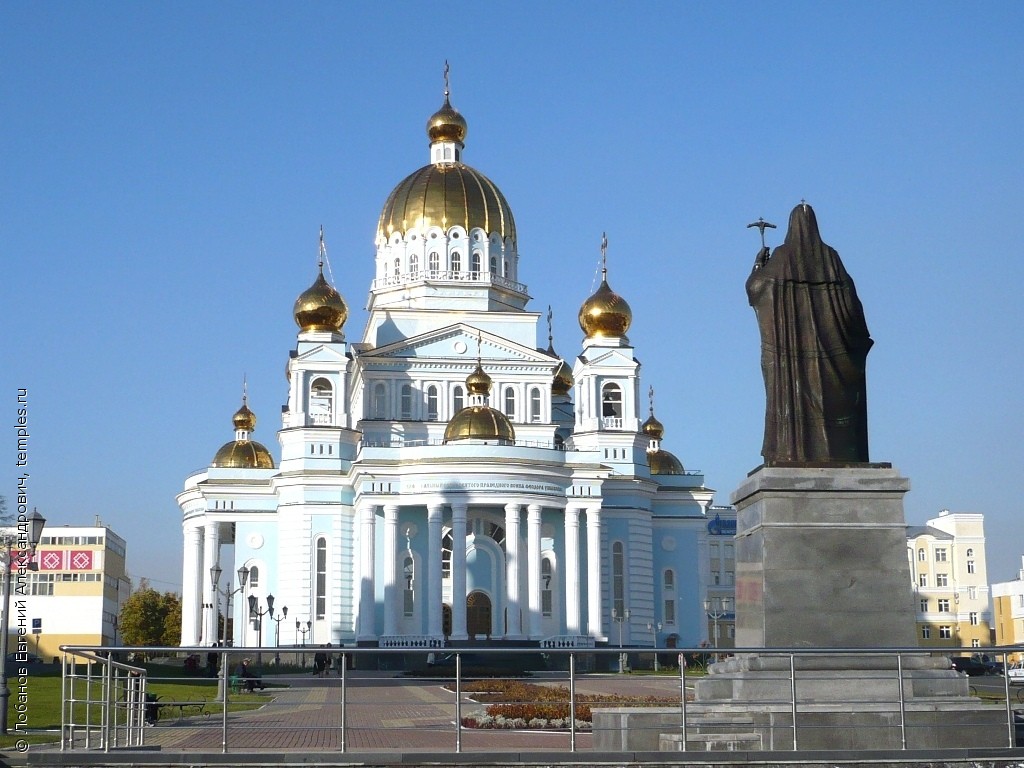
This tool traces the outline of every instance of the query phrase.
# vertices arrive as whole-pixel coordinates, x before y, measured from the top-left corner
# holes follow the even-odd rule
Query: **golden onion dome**
[[[340,330],[348,317],[348,307],[336,289],[331,286],[326,280],[321,266],[318,276],[313,285],[301,294],[296,300],[293,311],[293,315],[302,332],[313,331],[325,331],[336,332]]]
[[[495,440],[511,442],[515,441],[515,430],[506,415],[495,409],[482,405],[463,407],[451,420],[445,429],[444,442],[463,440]]]
[[[443,106],[428,119],[426,129],[431,142],[445,141],[463,143],[467,134],[468,126],[465,119],[450,103],[447,93]]]
[[[664,428],[661,422],[654,416],[652,411],[648,419],[642,424],[641,429],[642,433],[651,438],[659,440],[664,436]]]
[[[559,364],[555,371],[551,389],[552,393],[556,395],[565,395],[570,392],[574,384],[574,378],[571,369],[564,360],[559,360]]]
[[[268,449],[259,442],[248,440],[235,440],[227,443],[218,450],[211,464],[212,467],[227,468],[249,468],[274,469],[274,460]]]
[[[629,328],[632,320],[632,313],[627,301],[611,290],[605,278],[597,291],[583,303],[579,312],[579,324],[587,337],[624,337]]]
[[[232,419],[233,425],[236,430],[243,430],[249,432],[254,431],[257,421],[255,415],[248,407],[243,397],[243,404],[239,410],[233,415]]]
[[[407,230],[414,228],[422,230],[435,225],[445,230],[457,225],[462,226],[467,232],[476,227],[489,234],[496,233],[504,239],[509,238],[516,243],[516,229],[510,206],[497,186],[481,173],[471,167],[459,162],[427,165],[411,174],[394,188],[384,204],[378,225],[378,236],[389,237],[396,232],[404,235]]]
[[[660,449],[647,454],[648,462],[652,475],[681,475],[686,473],[681,462],[672,453]]]
[[[467,378],[466,381],[467,390],[470,395],[488,395],[491,389],[492,379],[483,369],[479,362],[476,368]]]

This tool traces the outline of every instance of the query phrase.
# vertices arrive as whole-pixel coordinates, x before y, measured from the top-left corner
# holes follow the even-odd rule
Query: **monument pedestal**
[[[883,749],[916,748],[1007,745],[1006,711],[969,696],[967,678],[951,669],[945,658],[913,653],[900,656],[822,652],[798,657],[771,653],[772,648],[844,649],[917,646],[915,612],[907,552],[903,498],[910,484],[886,463],[828,466],[764,466],[753,472],[731,497],[737,508],[736,563],[736,647],[765,648],[764,654],[740,656],[712,666],[707,677],[696,682],[692,727],[704,740],[739,729],[748,743],[758,740],[764,749],[793,749],[793,712],[799,749]],[[680,748],[681,736],[662,746]]]

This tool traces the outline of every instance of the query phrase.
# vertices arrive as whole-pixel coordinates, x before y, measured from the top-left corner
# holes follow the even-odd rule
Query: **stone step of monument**
[[[758,733],[733,733],[688,733],[686,741],[686,751],[690,752],[713,751],[762,751],[762,736]],[[681,734],[661,734],[659,741],[659,751],[683,751],[682,747],[683,743]]]

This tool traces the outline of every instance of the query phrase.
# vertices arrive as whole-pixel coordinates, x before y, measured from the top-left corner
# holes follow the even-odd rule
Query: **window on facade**
[[[553,577],[551,560],[544,558],[541,561],[541,608],[543,617],[550,617],[553,612]]]
[[[674,571],[668,568],[664,573],[664,587],[666,591],[674,589]]]
[[[920,602],[920,611],[925,614],[928,610],[929,601],[926,599],[922,599]]]
[[[969,612],[969,621],[970,625],[975,626],[979,625],[979,616],[978,612]]]
[[[428,267],[431,273],[437,273],[440,269],[440,255],[436,252],[431,252],[428,257]]]
[[[967,587],[968,598],[972,600],[977,599],[977,587]]]
[[[451,253],[450,259],[451,261],[451,271],[455,273],[461,272],[461,254],[457,251]]]
[[[460,385],[456,385],[453,389],[453,407],[452,414],[456,413],[464,407],[464,388]]]
[[[419,271],[419,261],[418,254],[412,254],[410,257],[410,272],[413,277],[417,276]]]
[[[507,387],[504,392],[504,409],[505,415],[509,417],[510,421],[515,419],[516,403],[515,390],[511,387]]]
[[[938,573],[936,576],[936,587],[944,587],[948,586],[948,574],[942,573]]]
[[[921,561],[925,561],[926,559],[926,552],[924,548],[919,548],[918,551],[918,560]]]
[[[405,419],[412,419],[412,388],[411,384],[403,384],[401,390],[401,395],[400,399],[401,403],[400,410],[401,411],[400,418]]]
[[[675,600],[667,598],[664,601],[663,619],[665,624],[675,624]]]
[[[401,275],[401,262],[399,258],[394,259],[393,271],[394,277],[397,278]]]
[[[950,601],[947,599],[940,599],[937,601],[938,607],[938,612],[950,612]]]
[[[258,588],[259,586],[260,575],[258,566],[251,566],[249,570],[248,581],[248,585],[249,589]]]
[[[617,384],[609,383],[604,386],[602,390],[602,415],[606,417],[621,418],[622,414],[622,390]]]
[[[972,557],[974,556],[974,552],[973,548],[968,548],[966,551],[966,557]]]
[[[529,411],[530,422],[540,422],[542,417],[541,410],[541,392],[539,388],[533,387],[530,392]]]
[[[329,380],[318,376],[310,385],[310,413],[316,422],[323,421],[329,422],[332,416],[333,402],[333,388]]]
[[[943,639],[948,639],[952,638],[952,630],[951,626],[939,626],[939,637]]]
[[[506,277],[510,275],[509,261],[508,260],[504,260],[503,265],[504,270],[502,274]]]
[[[975,574],[975,561],[969,559],[966,564],[968,574]]]
[[[947,562],[947,550],[944,548],[936,548],[935,553],[935,562]]]
[[[497,260],[495,256],[490,256],[490,273],[497,273]]]
[[[451,579],[452,560],[453,538],[450,530],[445,532],[442,538],[442,579]]]
[[[377,383],[374,387],[373,391],[372,408],[372,418],[377,419],[384,419],[386,416],[386,387],[384,383]]]
[[[928,582],[927,574],[919,574],[918,578],[918,582],[920,587],[928,587],[927,581]]]
[[[315,582],[314,587],[315,607],[315,619],[325,619],[326,613],[327,581],[327,547],[325,538],[319,536],[315,543]]]
[[[411,617],[414,613],[414,560],[410,557],[405,557],[403,567],[403,612],[406,617]]]
[[[930,639],[931,633],[931,628],[927,625],[921,627],[921,638],[926,640]]]
[[[625,605],[624,592],[624,550],[622,542],[614,542],[612,549],[612,583],[613,609],[618,617],[624,616]]]
[[[471,265],[470,269],[474,277],[478,276],[481,270],[481,253],[476,251],[472,253],[471,260]]]
[[[438,421],[438,390],[436,386],[430,385],[427,390],[427,421]]]

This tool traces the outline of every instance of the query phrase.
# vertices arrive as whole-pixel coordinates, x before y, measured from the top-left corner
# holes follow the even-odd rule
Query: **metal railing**
[[[870,744],[897,750],[917,749],[942,727],[956,735],[959,721],[984,730],[985,749],[1015,748],[1017,724],[1024,719],[1024,682],[1008,677],[1009,656],[1021,650],[1007,647],[984,649],[1003,674],[967,677],[944,668],[936,648],[798,649],[590,648],[553,643],[545,647],[350,648],[346,647],[147,648],[64,646],[61,750],[104,750],[162,744],[172,734],[176,750],[208,751],[215,741],[221,750],[277,751],[282,740],[308,751],[463,751],[507,753],[517,745],[534,752],[693,750],[793,751],[819,749],[831,738],[840,750],[849,749],[843,730],[871,733]],[[759,695],[722,696],[720,686],[736,679],[757,683]],[[120,662],[116,659],[141,651],[171,656],[165,665]],[[240,662],[262,657],[279,661],[254,670]],[[629,654],[628,673],[615,673],[620,652]],[[194,701],[182,700],[175,686],[188,686]],[[969,654],[979,649],[941,649],[941,654]],[[863,709],[878,722],[855,717]],[[930,713],[945,712],[941,723]],[[152,691],[168,690],[157,699]]]

